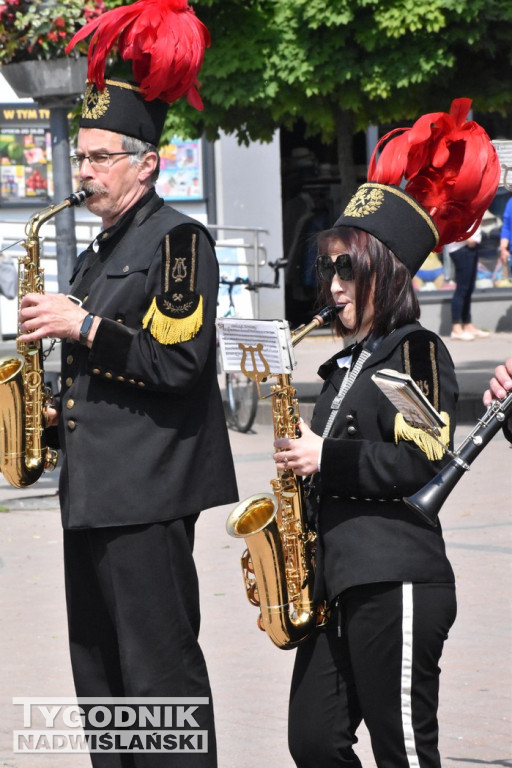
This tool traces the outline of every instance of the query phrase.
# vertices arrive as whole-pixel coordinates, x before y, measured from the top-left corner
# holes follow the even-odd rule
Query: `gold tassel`
[[[194,337],[199,331],[202,326],[203,320],[203,305],[202,296],[200,296],[197,308],[193,313],[183,318],[174,318],[162,313],[158,307],[156,296],[153,300],[151,305],[142,322],[143,328],[147,328],[151,323],[150,331],[151,335],[159,342],[166,345],[170,345],[187,341]]]
[[[445,450],[438,440],[444,445],[448,445],[450,432],[449,427],[449,415],[445,412],[440,413],[447,425],[441,428],[437,441],[432,435],[422,429],[410,425],[405,419],[401,413],[397,413],[395,420],[395,442],[398,443],[400,439],[412,441],[425,453],[430,461],[439,460],[443,457]]]

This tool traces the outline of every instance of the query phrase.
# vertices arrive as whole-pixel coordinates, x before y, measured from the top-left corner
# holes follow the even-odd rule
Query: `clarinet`
[[[421,489],[413,495],[403,499],[407,506],[419,514],[423,520],[433,526],[437,526],[437,517],[442,506],[462,476],[469,470],[472,463],[498,432],[512,413],[512,391],[502,400],[494,400],[472,430],[453,454],[452,460],[431,480]]]

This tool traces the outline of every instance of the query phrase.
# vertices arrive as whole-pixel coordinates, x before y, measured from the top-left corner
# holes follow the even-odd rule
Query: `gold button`
[[[139,385],[137,386],[141,387],[145,387],[145,382],[141,381],[140,381],[136,383]]]
[[[76,427],[76,422],[73,420],[68,420],[67,425],[70,430],[74,430]]]
[[[74,357],[72,355],[68,355],[66,359],[67,364],[70,365],[74,362]]]
[[[66,386],[70,387],[73,383],[73,379],[71,377],[67,377],[65,381]]]
[[[105,374],[105,377],[109,379],[113,378],[112,377],[112,373],[109,371],[108,370]]]
[[[129,379],[129,383],[131,384],[135,384],[136,383],[134,379]]]
[[[123,318],[118,317],[117,319],[116,317],[116,321],[119,323],[123,324]]]
[[[125,377],[123,376],[117,376],[117,380],[121,382],[124,382],[125,381]]]
[[[71,398],[67,401],[66,406],[68,409],[72,409],[74,407],[75,403],[75,401]]]
[[[129,272],[130,268],[129,265],[126,265],[124,266],[122,271],[125,273]]]
[[[100,369],[96,368],[95,367],[92,371],[92,373],[97,375],[101,373]]]

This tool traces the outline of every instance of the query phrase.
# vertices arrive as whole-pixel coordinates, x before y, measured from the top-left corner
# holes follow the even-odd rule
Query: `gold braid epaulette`
[[[450,436],[449,415],[445,412],[440,412],[445,422],[445,426],[440,429],[440,435],[435,438],[423,429],[413,426],[407,422],[401,413],[397,413],[395,420],[395,429],[394,434],[396,445],[401,440],[413,441],[426,455],[430,461],[439,460],[443,458],[445,451],[444,446],[448,446]]]
[[[169,345],[187,341],[197,335],[203,325],[203,297],[195,292],[197,272],[197,248],[198,232],[188,227],[178,227],[175,231],[167,234],[162,245],[162,294],[154,297],[142,323],[144,329],[148,329],[153,337],[162,344]]]

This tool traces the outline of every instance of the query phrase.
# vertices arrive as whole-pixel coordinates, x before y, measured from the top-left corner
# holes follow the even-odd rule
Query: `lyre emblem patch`
[[[172,270],[172,277],[175,282],[180,282],[186,279],[188,272],[184,257],[176,257],[174,263]]]
[[[429,382],[426,380],[417,380],[416,383],[426,397],[430,397],[430,389]]]

